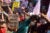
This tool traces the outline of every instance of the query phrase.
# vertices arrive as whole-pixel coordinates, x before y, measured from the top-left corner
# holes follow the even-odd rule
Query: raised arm
[[[12,9],[8,6],[9,12],[10,14],[14,14],[13,13]]]
[[[25,10],[23,11],[25,15],[30,16],[30,14],[25,12]]]
[[[4,21],[4,15],[2,13],[2,20],[0,21]]]
[[[4,16],[3,15],[1,5],[0,7],[0,13],[2,13],[1,16],[2,17],[1,21],[4,21]]]
[[[41,15],[48,20],[49,24],[50,22],[50,18],[47,17],[47,15],[45,15],[42,13]]]

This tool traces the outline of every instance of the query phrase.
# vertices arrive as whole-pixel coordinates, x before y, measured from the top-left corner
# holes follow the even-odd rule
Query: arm
[[[8,15],[4,10],[3,13],[4,14],[8,17]]]
[[[4,21],[4,17],[2,13],[2,21]]]
[[[0,12],[1,12],[7,16],[8,18],[8,14],[3,10],[3,7],[2,9],[0,5]]]
[[[13,14],[13,13],[10,7],[8,5],[9,13],[12,14]]]
[[[42,14],[43,17],[47,19],[50,24],[50,20],[47,16],[47,15]]]
[[[6,21],[4,19],[4,15],[2,13],[1,17],[2,15],[2,19],[0,19],[1,22]]]
[[[29,14],[24,11],[23,11],[25,15],[30,16]]]
[[[4,21],[4,16],[2,12],[3,10],[0,5],[0,9],[1,17],[2,18],[1,21]]]

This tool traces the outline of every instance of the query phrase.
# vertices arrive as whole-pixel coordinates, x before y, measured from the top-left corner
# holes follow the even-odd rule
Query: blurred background
[[[19,30],[19,33],[22,32],[23,33],[24,32],[24,33],[50,33],[50,0],[0,0],[0,33],[18,33]],[[25,20],[29,19],[32,15],[36,15],[35,19],[36,19],[36,22],[34,22],[35,20],[32,21],[30,19],[31,23],[30,24],[28,24],[28,28],[26,28],[26,30],[24,29],[25,31],[22,32],[22,29],[24,26],[26,27],[25,24],[27,25],[27,23],[24,23],[25,22]],[[38,19],[36,19],[36,17],[39,17]],[[41,18],[40,20],[39,18]],[[37,20],[39,20],[38,22]],[[34,18],[33,18],[34,19]],[[22,27],[22,28],[21,27]],[[21,28],[21,29],[20,28]],[[20,31],[21,30],[21,31]]]

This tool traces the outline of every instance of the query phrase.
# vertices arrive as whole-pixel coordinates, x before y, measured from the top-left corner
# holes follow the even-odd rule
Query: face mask
[[[0,33],[6,33],[7,30],[5,26],[7,25],[3,25],[0,29]]]

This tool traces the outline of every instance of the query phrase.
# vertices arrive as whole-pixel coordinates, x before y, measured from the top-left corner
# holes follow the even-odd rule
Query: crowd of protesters
[[[9,1],[7,0],[4,1],[3,0],[0,0],[1,5],[0,5],[0,33],[8,33],[7,31],[9,30],[9,31],[13,31],[12,33],[47,33],[48,30],[48,25],[50,27],[50,0],[16,0],[17,1],[20,2],[20,5],[19,5],[20,7],[14,7],[14,10],[12,10],[12,6],[13,6],[13,1],[15,1],[15,0],[9,0]],[[14,17],[12,17],[12,22],[9,20],[12,14]],[[14,21],[13,19],[15,19],[16,17],[17,21]],[[18,15],[15,17],[15,15]],[[4,3],[6,3],[4,4]],[[6,6],[5,5],[6,4]],[[4,5],[3,4],[4,4]],[[18,25],[18,26],[17,26]]]

